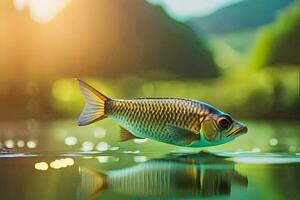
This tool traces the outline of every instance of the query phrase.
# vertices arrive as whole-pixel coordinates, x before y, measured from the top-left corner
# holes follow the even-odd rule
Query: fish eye
[[[222,129],[224,130],[229,128],[231,124],[232,119],[231,121],[229,118],[225,117],[221,117],[218,121],[218,126]]]

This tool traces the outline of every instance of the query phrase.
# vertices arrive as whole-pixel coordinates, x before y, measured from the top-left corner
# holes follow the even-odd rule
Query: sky
[[[152,4],[161,5],[170,16],[175,19],[179,21],[185,21],[192,17],[201,16],[207,15],[215,11],[220,8],[224,7],[230,4],[237,2],[242,0],[146,0]],[[41,23],[46,23],[50,21],[64,8],[67,4],[72,2],[72,0],[12,0],[17,10],[21,11],[25,9],[23,8],[29,7],[30,13],[32,18],[37,21]]]
[[[153,4],[157,4],[161,5],[170,16],[175,19],[181,21],[185,21],[192,17],[202,16],[207,15],[217,10],[218,9],[237,2],[242,0],[148,0],[149,3]]]
[[[27,7],[29,7],[31,17],[36,21],[42,23],[46,23],[50,21],[61,11],[62,11],[65,6],[69,3],[71,3],[71,0],[13,0],[13,3],[15,7],[18,11],[22,11],[23,10]]]

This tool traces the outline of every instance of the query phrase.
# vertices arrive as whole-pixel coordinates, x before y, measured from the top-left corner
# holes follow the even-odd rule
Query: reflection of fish
[[[202,196],[225,195],[230,195],[232,182],[238,185],[247,186],[247,178],[242,176],[234,171],[234,163],[215,157],[198,154],[195,156],[188,156],[184,155],[180,156],[176,155],[168,156],[164,158],[152,160],[144,163],[138,164],[132,167],[128,168],[104,172],[106,173],[92,171],[85,168],[81,168],[81,174],[82,178],[81,187],[81,195],[83,196],[100,193],[102,190],[107,189],[119,194],[132,196],[163,197],[180,197],[185,198],[188,196]]]
[[[121,136],[121,140],[124,141],[135,137],[140,138],[148,138],[175,145],[196,147],[205,146],[209,146],[226,143],[232,140],[237,136],[247,131],[247,127],[231,118],[228,114],[224,113],[209,105],[198,101],[185,99],[173,98],[148,98],[125,100],[113,100],[107,97],[85,82],[79,80],[80,88],[85,97],[87,103],[79,119],[78,123],[80,126],[89,124],[107,117],[112,118],[122,126]]]

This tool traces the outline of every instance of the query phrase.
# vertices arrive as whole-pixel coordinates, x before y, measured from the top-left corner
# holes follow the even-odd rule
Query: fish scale
[[[200,120],[201,106],[199,106],[199,102],[183,99],[171,98],[169,99],[143,99],[121,100],[114,100],[109,102],[106,111],[109,117],[110,116],[125,126],[123,127],[135,133],[138,133],[139,136],[148,137],[150,136],[151,138],[158,137],[162,138],[164,140],[172,140],[172,135],[169,134],[165,128],[166,124],[170,124],[174,125],[191,130],[196,132],[200,130]]]

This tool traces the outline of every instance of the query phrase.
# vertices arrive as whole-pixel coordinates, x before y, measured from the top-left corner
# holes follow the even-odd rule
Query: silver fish
[[[79,80],[80,89],[84,96],[86,101],[86,105],[78,120],[79,126],[87,125],[107,117],[112,119],[122,126],[121,137],[121,141],[124,141],[135,138],[147,138],[166,143],[182,146],[196,147],[211,146],[225,143],[234,139],[238,136],[247,132],[247,127],[241,123],[233,119],[230,115],[219,110],[205,103],[194,100],[178,98],[144,98],[124,100],[118,99],[112,99],[107,97],[85,82]]]

